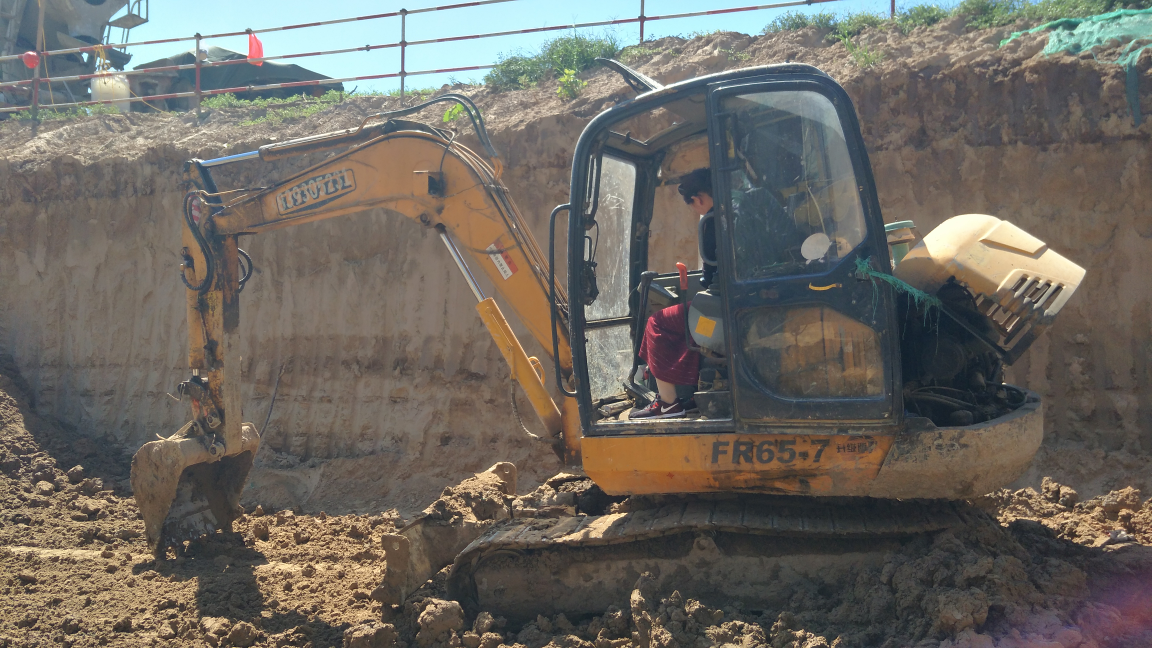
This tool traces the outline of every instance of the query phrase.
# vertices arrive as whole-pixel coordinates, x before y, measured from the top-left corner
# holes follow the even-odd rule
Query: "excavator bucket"
[[[225,446],[211,436],[173,437],[146,443],[132,458],[131,481],[136,501],[144,521],[146,541],[157,557],[164,556],[169,546],[179,546],[184,542],[218,530],[230,531],[231,523],[240,515],[239,500],[260,443],[260,436],[252,424],[241,424],[241,443],[225,450]]]

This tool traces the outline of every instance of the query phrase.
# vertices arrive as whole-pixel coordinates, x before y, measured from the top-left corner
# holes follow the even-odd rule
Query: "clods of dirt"
[[[1045,478],[1040,493],[1031,488],[1013,492],[1002,490],[987,497],[1004,521],[1019,519],[1040,519],[1047,526],[1057,531],[1059,537],[1081,544],[1098,547],[1136,542],[1152,545],[1152,499],[1144,501],[1140,490],[1128,487],[1081,502],[1075,490]]]
[[[443,599],[444,571],[399,609],[384,609],[370,598],[386,567],[380,538],[404,523],[395,511],[368,515],[307,515],[261,507],[239,518],[232,531],[194,541],[168,560],[154,561],[141,539],[142,525],[132,499],[122,490],[128,457],[109,448],[79,445],[77,435],[34,416],[15,380],[0,378],[0,647],[67,646],[275,647],[422,648],[702,648],[713,646],[940,648],[1144,648],[1152,642],[1152,504],[1136,489],[1124,488],[1082,502],[1074,490],[1047,479],[1040,490],[999,491],[977,501],[960,527],[916,538],[887,553],[881,565],[860,567],[837,585],[801,579],[792,583],[789,598],[772,610],[694,599],[690,591],[657,591],[649,578],[641,577],[629,599],[592,617],[542,616],[517,628],[485,611],[469,617],[459,603]],[[489,472],[447,489],[425,512],[442,520],[494,521],[513,516],[569,515],[644,508],[644,501],[611,502],[579,475],[560,475],[522,497]]]
[[[142,540],[143,526],[126,484],[130,457],[113,446],[99,444],[34,415],[16,379],[0,374],[0,571],[0,647],[107,646],[339,646],[347,629],[380,619],[381,610],[367,596],[380,579],[384,559],[378,536],[395,529],[396,513],[355,516],[299,516],[290,511],[255,511],[237,521],[232,533],[213,536],[190,544],[173,559],[156,562]]]

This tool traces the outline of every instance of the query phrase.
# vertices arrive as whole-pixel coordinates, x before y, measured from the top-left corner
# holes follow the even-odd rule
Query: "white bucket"
[[[121,113],[131,112],[131,102],[127,101],[130,97],[130,88],[126,75],[120,74],[113,74],[90,79],[91,99],[95,101],[118,100],[111,104]]]

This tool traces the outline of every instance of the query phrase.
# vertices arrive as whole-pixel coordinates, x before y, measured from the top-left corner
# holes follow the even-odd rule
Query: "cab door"
[[[859,264],[890,272],[890,262],[874,183],[851,101],[835,81],[810,73],[715,84],[709,90],[709,123],[724,301],[731,333],[727,337],[737,429],[833,424],[842,430],[892,425],[900,419],[898,340],[893,294],[857,272]]]

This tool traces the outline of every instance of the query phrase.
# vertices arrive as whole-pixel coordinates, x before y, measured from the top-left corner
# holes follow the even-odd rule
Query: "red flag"
[[[254,33],[249,32],[249,50],[248,57],[250,64],[257,66],[262,66],[263,61],[257,61],[253,62],[252,59],[258,59],[263,58],[264,55],[262,43]]]

